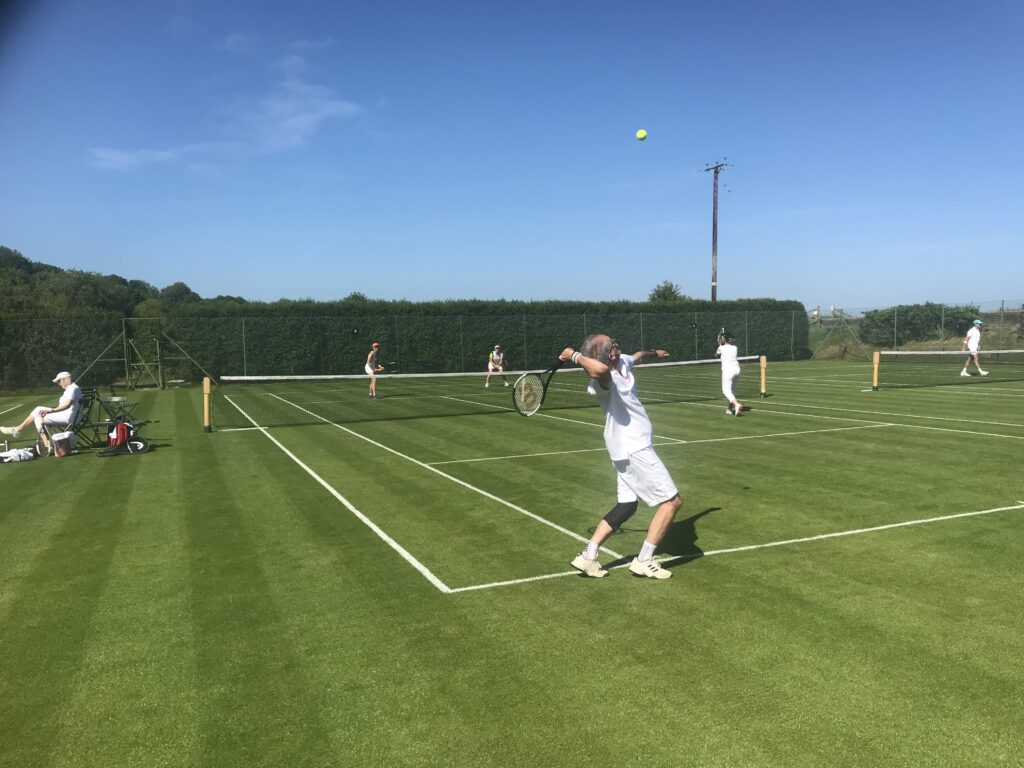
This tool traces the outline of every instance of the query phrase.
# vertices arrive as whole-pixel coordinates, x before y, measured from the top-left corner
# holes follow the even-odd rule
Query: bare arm
[[[655,350],[644,350],[638,351],[632,354],[634,361],[638,363],[649,357],[663,358],[669,356],[668,352],[662,349],[657,349]]]
[[[611,384],[611,369],[605,364],[596,359],[586,356],[570,347],[566,347],[559,356],[560,360],[574,362],[582,367],[591,378],[597,380],[604,389],[610,388]]]

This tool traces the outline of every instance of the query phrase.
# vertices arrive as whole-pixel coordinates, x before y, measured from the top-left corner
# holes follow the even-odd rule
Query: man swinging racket
[[[600,578],[608,575],[597,560],[598,549],[607,538],[635,513],[640,500],[651,507],[657,507],[640,552],[629,565],[630,572],[637,576],[655,579],[669,579],[672,574],[653,559],[657,545],[661,542],[682,502],[674,482],[652,446],[653,429],[646,411],[637,394],[633,372],[634,364],[648,357],[668,357],[666,350],[639,351],[631,355],[622,354],[617,342],[606,335],[596,333],[585,340],[579,352],[567,346],[559,359],[579,364],[590,377],[588,392],[596,397],[605,415],[604,439],[617,475],[617,505],[603,517],[583,552],[572,561],[572,566],[589,577]]]

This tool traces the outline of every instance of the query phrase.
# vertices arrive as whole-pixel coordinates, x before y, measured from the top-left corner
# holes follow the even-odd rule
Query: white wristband
[[[581,356],[581,352],[577,351],[571,355],[571,362],[575,364],[577,363],[580,356]]]

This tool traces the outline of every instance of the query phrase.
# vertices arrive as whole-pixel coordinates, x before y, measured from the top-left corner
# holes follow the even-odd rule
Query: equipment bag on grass
[[[129,453],[139,453],[146,452],[149,448],[148,442],[138,434],[132,424],[126,417],[121,416],[112,421],[108,433],[108,447],[97,452],[98,456],[111,456]]]

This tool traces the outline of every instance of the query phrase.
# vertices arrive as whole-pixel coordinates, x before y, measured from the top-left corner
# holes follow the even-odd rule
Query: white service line
[[[0,411],[0,415],[2,415],[10,412],[22,407],[21,402],[8,408],[2,411]]]
[[[904,527],[942,522],[957,519],[1024,509],[1024,500],[1018,500],[1018,504],[977,511],[973,511],[852,530],[829,533],[806,537],[707,551],[686,555],[657,558],[660,563],[679,562],[717,555],[732,554],[751,551],[869,533]],[[519,579],[452,588],[450,594],[505,586],[509,586],[550,579],[571,576],[581,576],[578,571],[572,570]],[[608,567],[608,570],[616,570],[626,567],[628,563]]]
[[[847,408],[791,403],[783,403],[784,407],[832,411],[873,415],[893,416],[961,423],[976,425],[981,424],[985,425],[1011,427],[1024,427],[1024,424],[1007,422],[985,421],[974,419],[943,417],[939,417],[907,412],[884,412],[867,410],[856,408]],[[770,407],[767,411],[764,405],[758,406],[758,410],[765,412],[771,412],[771,404],[765,404]],[[820,418],[831,418],[826,416],[816,416]],[[778,411],[783,414],[787,411]],[[805,414],[811,416],[815,414]],[[863,421],[867,419],[859,419]]]
[[[261,432],[319,484],[340,502],[362,522],[418,571],[432,584],[442,592],[446,593],[451,592],[450,588],[437,577],[433,573],[360,511],[335,489],[279,441],[265,428],[260,426],[228,396],[224,397],[234,407]]]
[[[408,461],[443,477],[469,490],[507,507],[585,544],[590,540],[582,536],[504,499],[472,485],[435,467],[411,457],[344,426],[333,422],[279,396],[273,395],[279,400],[321,421]],[[602,551],[616,558],[623,556],[603,547]]]
[[[754,435],[745,435],[717,438],[712,438],[689,440],[682,440],[674,439],[670,442],[654,443],[654,447],[685,445],[741,440],[749,440],[833,432],[903,426],[898,424],[876,423],[854,426]],[[605,452],[606,448],[597,448],[533,453],[529,454],[506,455],[431,462],[430,466],[504,460],[509,460],[591,452]]]

